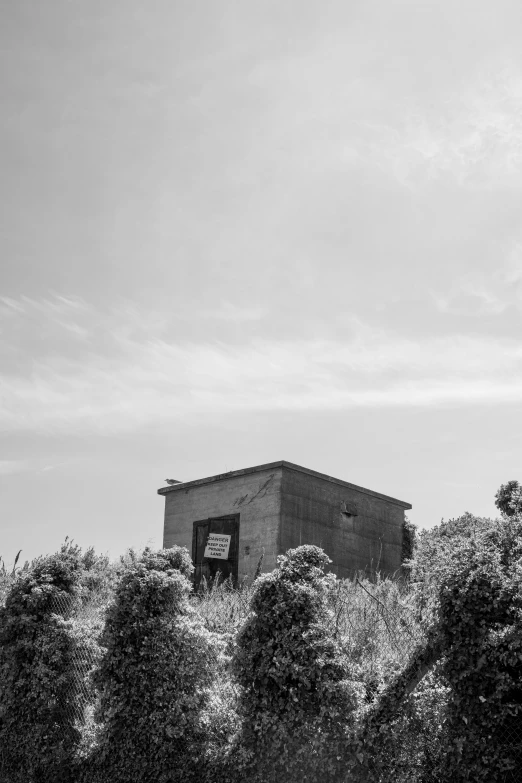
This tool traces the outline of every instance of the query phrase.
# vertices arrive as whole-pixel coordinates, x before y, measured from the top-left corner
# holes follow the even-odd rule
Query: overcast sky
[[[9,563],[21,547],[25,558],[56,549],[65,536],[115,555],[131,545],[161,544],[164,500],[155,494],[165,477],[188,480],[283,458],[413,503],[411,518],[423,528],[465,511],[494,516],[494,494],[499,484],[522,475],[522,7],[519,1],[249,0],[0,0],[0,259],[0,553]]]

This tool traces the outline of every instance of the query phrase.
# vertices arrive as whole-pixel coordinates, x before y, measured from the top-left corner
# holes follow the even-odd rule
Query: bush
[[[522,521],[507,518],[469,545],[462,553],[457,566],[449,572],[440,589],[438,618],[440,637],[443,645],[442,672],[452,691],[448,712],[448,727],[452,740],[445,755],[441,773],[450,776],[455,781],[502,781],[507,771],[515,767],[522,742],[522,583],[520,566],[522,553]]]
[[[401,672],[379,697],[364,718],[362,730],[357,739],[357,754],[363,768],[357,770],[361,780],[378,782],[386,779],[412,739],[412,734],[420,725],[412,712],[412,693],[425,675],[437,664],[437,678],[431,691],[419,686],[418,693],[427,695],[433,736],[440,735],[439,744],[444,746],[444,753],[430,752],[429,759],[423,751],[420,762],[437,780],[470,781],[503,781],[508,771],[516,768],[522,740],[522,574],[520,567],[522,552],[522,520],[509,518],[494,521],[474,518],[469,514],[452,522],[451,546],[438,530],[433,537],[439,554],[431,575],[433,588],[429,616],[431,622],[425,643],[420,645]]]
[[[4,559],[0,556],[0,606],[4,605],[6,598],[18,576],[28,572],[30,568],[29,562],[27,561],[21,566],[17,566],[20,556],[22,550],[19,550],[16,556],[13,564],[10,569],[7,568]]]
[[[417,527],[405,514],[402,530],[403,533],[402,542],[401,561],[407,570],[410,561],[414,554],[417,534]]]
[[[12,783],[66,780],[75,750],[80,740],[80,733],[74,724],[77,718],[77,690],[72,661],[77,643],[71,625],[58,610],[71,605],[78,586],[81,568],[77,550],[65,544],[58,554],[36,559],[29,571],[21,574],[13,583],[0,614],[0,766],[3,781]]]
[[[231,669],[241,689],[238,708],[243,722],[241,732],[235,739],[230,759],[241,780],[246,779],[268,783],[275,781],[307,781],[344,779],[344,771],[339,763],[343,746],[357,706],[359,691],[352,681],[349,661],[332,635],[332,614],[327,607],[327,596],[335,579],[333,575],[325,576],[324,568],[330,560],[321,549],[313,546],[302,546],[279,557],[276,571],[259,577],[253,588],[250,615],[239,632]]]
[[[522,512],[522,488],[517,480],[507,481],[506,485],[501,485],[495,496],[495,504],[500,511],[507,516],[513,516]]]
[[[205,733],[201,718],[208,696],[206,689],[212,676],[212,663],[217,654],[213,636],[207,631],[187,600],[191,587],[188,577],[193,569],[187,550],[177,547],[156,552],[146,549],[140,557],[131,558],[116,588],[115,599],[108,611],[101,643],[106,648],[94,677],[100,695],[96,719],[100,723],[96,748],[88,773],[92,779],[114,783],[149,781],[156,783],[193,780],[202,756]]]
[[[439,589],[449,575],[465,565],[468,549],[484,538],[485,534],[496,532],[500,521],[476,516],[468,512],[456,518],[444,521],[430,529],[421,531],[418,535],[414,556],[410,563],[410,580],[418,611],[418,620],[428,625],[436,622],[435,612],[438,605]]]
[[[238,783],[248,779],[254,783],[337,781],[419,783],[429,780],[492,782],[504,780],[522,759],[522,517],[505,513],[495,521],[467,514],[419,534],[408,580],[372,579],[337,580],[324,572],[329,559],[316,547],[304,546],[280,556],[277,569],[236,590],[227,582],[193,595],[189,580],[193,568],[186,549],[130,551],[117,563],[67,543],[59,553],[11,573],[0,567],[8,585],[4,608],[0,610],[0,780],[4,783],[124,783]],[[95,677],[89,682],[89,672],[98,660]],[[89,722],[95,702],[97,723]]]

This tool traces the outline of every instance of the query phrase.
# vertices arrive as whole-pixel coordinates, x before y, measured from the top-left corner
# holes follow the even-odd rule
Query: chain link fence
[[[330,597],[332,631],[359,673],[363,684],[366,704],[371,705],[395,674],[400,672],[411,655],[425,639],[414,602],[407,589],[389,581],[374,584],[360,580],[338,582]],[[453,740],[447,728],[446,714],[451,695],[435,666],[405,699],[388,729],[391,737],[382,754],[371,763],[372,780],[382,783],[442,783],[445,779],[441,772],[446,751]],[[231,709],[223,709],[223,705],[233,706],[235,689],[228,668],[230,647],[235,634],[249,613],[252,584],[245,584],[237,589],[228,583],[206,587],[191,597],[191,606],[199,615],[207,629],[222,640],[220,652],[207,660],[212,682],[202,719],[210,752],[216,749],[233,727],[230,722]],[[74,671],[68,718],[81,735],[79,757],[86,763],[97,743],[96,703],[97,695],[91,677],[99,663],[103,650],[99,643],[111,595],[95,593],[71,598],[66,596],[55,600],[53,608],[68,624],[77,643],[73,645],[70,664]],[[499,743],[507,770],[497,780],[522,781],[522,722],[517,714],[488,741]],[[351,773],[347,767],[347,782]]]
[[[95,594],[72,597],[64,595],[53,598],[53,611],[64,619],[70,628],[74,640],[69,663],[74,672],[73,682],[65,710],[67,721],[82,735],[78,751],[77,765],[81,772],[81,783],[111,783],[98,773],[96,751],[103,726],[97,719],[98,694],[93,682],[93,675],[98,667],[105,648],[100,644],[107,610],[111,602],[111,596]],[[223,739],[234,727],[230,720],[231,710],[223,708],[234,702],[236,687],[230,680],[228,669],[227,641],[233,637],[232,629],[237,628],[248,613],[248,599],[245,591],[236,591],[229,586],[206,590],[199,595],[192,595],[190,603],[202,619],[205,627],[222,642],[211,648],[205,660],[207,686],[203,686],[205,707],[199,715],[201,728],[205,737],[206,752],[212,755],[216,748],[223,745]],[[172,735],[168,740],[181,752],[186,752],[186,739]],[[140,770],[136,778],[141,783],[158,783],[157,777]],[[201,748],[193,747],[194,755],[201,754]],[[154,755],[157,749],[152,745],[149,752]],[[226,722],[218,718],[222,715],[228,716]]]

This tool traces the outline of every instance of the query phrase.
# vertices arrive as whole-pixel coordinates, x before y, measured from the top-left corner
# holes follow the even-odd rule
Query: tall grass
[[[351,579],[337,579],[329,596],[329,604],[332,614],[332,629],[351,659],[363,666],[368,678],[368,684],[387,681],[400,667],[407,656],[424,637],[413,593],[406,581],[377,575],[370,580],[362,573]],[[221,581],[217,579],[210,583],[203,582],[199,591],[191,596],[192,603],[209,631],[221,634],[234,635],[248,615],[255,579],[247,580],[235,587],[230,580]],[[103,614],[113,596],[118,572],[136,554],[130,551],[116,562],[111,562],[106,558],[93,558],[89,549],[85,554],[87,569],[83,581],[86,599],[78,605],[77,611],[83,620],[93,619],[93,615]],[[18,577],[30,568],[29,562],[19,565],[21,550],[10,567],[0,556],[0,605],[4,605],[7,594]]]
[[[329,595],[329,603],[333,633],[353,663],[359,667],[361,680],[365,685],[368,703],[372,701],[400,669],[411,652],[424,637],[414,594],[407,581],[378,575],[370,579],[362,573],[351,579],[336,579]],[[235,586],[231,580],[203,582],[198,592],[191,595],[191,602],[209,631],[232,638],[248,616],[255,578]],[[105,557],[95,556],[91,549],[84,553],[83,599],[75,604],[76,622],[83,626],[90,626],[94,635],[98,635],[103,625],[105,612],[113,597],[118,575],[138,555],[131,550],[114,562]],[[27,571],[31,564],[19,565],[20,551],[9,568],[0,557],[0,606],[4,604],[6,596],[19,575]]]
[[[18,566],[18,564],[22,550],[19,550],[14,560],[13,565],[8,567],[4,559],[0,555],[0,606],[4,605],[6,597],[15,581],[19,575],[26,572],[30,567],[29,561],[26,561],[22,566]]]
[[[328,598],[331,613],[332,631],[351,661],[358,666],[361,679],[365,684],[368,702],[372,700],[401,669],[409,655],[425,637],[415,602],[415,596],[406,581],[383,576],[378,574],[370,580],[362,573],[351,579],[336,579]],[[249,614],[254,581],[248,580],[235,588],[229,580],[222,582],[217,580],[210,584],[203,582],[200,590],[192,596],[193,605],[200,615],[208,629],[214,632],[234,636]]]

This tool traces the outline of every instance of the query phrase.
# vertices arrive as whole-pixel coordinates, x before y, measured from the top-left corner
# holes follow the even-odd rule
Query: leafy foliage
[[[452,691],[448,712],[448,728],[452,741],[444,758],[442,773],[451,775],[455,781],[494,781],[503,779],[507,770],[515,767],[514,749],[509,746],[509,737],[519,735],[522,721],[522,521],[508,518],[466,547],[456,567],[447,574],[439,593],[438,629],[443,649],[442,672]]]
[[[7,568],[4,558],[0,557],[0,606],[4,605],[7,595],[18,576],[29,571],[30,565],[27,560],[22,566],[18,566],[18,563],[22,550],[19,550],[11,567]]]
[[[517,480],[507,481],[506,485],[501,485],[495,496],[495,504],[502,513],[510,517],[522,512],[522,488]]]
[[[186,549],[128,551],[118,564],[66,542],[60,553],[3,576],[10,582],[0,621],[0,778],[7,783],[55,781],[163,783],[237,783],[246,779],[256,783],[331,781],[424,783],[429,780],[500,781],[521,761],[522,736],[522,516],[515,502],[519,489],[511,485],[507,508],[496,521],[465,514],[417,535],[406,579],[339,580],[323,572],[330,559],[317,547],[304,546],[280,556],[277,569],[237,589],[225,581],[193,595],[189,579],[193,569]],[[85,705],[91,711],[96,698],[96,723],[85,723]],[[88,675],[98,661],[93,679]]]
[[[69,764],[81,737],[73,722],[76,711],[76,676],[70,663],[77,643],[71,625],[57,610],[59,605],[69,607],[78,588],[81,566],[77,551],[66,544],[57,554],[36,559],[29,570],[19,575],[12,585],[0,614],[0,766],[3,780],[13,783],[32,781],[58,781],[67,777]]]
[[[193,569],[187,550],[176,547],[157,552],[146,549],[140,557],[130,559],[116,588],[114,602],[109,608],[101,641],[105,649],[94,679],[100,695],[97,718],[100,724],[96,749],[92,762],[97,770],[97,780],[126,781],[189,781],[201,755],[204,737],[201,716],[206,700],[211,670],[207,661],[217,654],[213,635],[206,630],[187,600],[191,587],[188,577]]]
[[[239,632],[231,668],[241,688],[239,711],[242,718],[241,733],[236,737],[234,762],[242,778],[269,783],[277,780],[294,781],[313,781],[320,774],[331,780],[342,779],[344,772],[339,766],[340,748],[346,739],[346,730],[352,721],[360,693],[352,683],[350,665],[330,630],[332,615],[328,608],[327,597],[335,577],[324,575],[324,568],[330,561],[323,551],[313,546],[302,546],[278,557],[278,567],[274,572],[259,577],[253,588],[250,615]]]
[[[402,543],[401,562],[404,564],[408,564],[414,554],[417,534],[417,527],[406,515],[403,524],[403,534]]]
[[[446,578],[463,564],[469,547],[473,547],[475,542],[482,540],[484,535],[497,529],[499,521],[476,516],[468,512],[457,518],[444,521],[430,529],[422,531],[418,534],[414,558],[410,562],[410,581],[414,594],[419,618],[427,625],[434,622],[440,587]]]
[[[362,730],[356,739],[356,757],[361,765],[357,770],[360,780],[382,781],[404,746],[404,721],[412,705],[412,694],[421,680],[437,663],[437,680],[440,693],[438,727],[444,738],[445,752],[431,758],[431,770],[442,780],[469,781],[501,781],[509,770],[515,767],[517,751],[510,740],[522,738],[522,581],[522,519],[508,518],[493,521],[466,515],[425,535],[418,552],[420,562],[414,563],[413,573],[424,578],[417,585],[417,598],[425,598],[429,586],[430,610],[424,614],[428,639],[419,645],[405,666],[369,709],[363,721]],[[430,550],[433,564],[431,572],[427,568],[427,554]],[[409,733],[416,725],[409,717]]]

